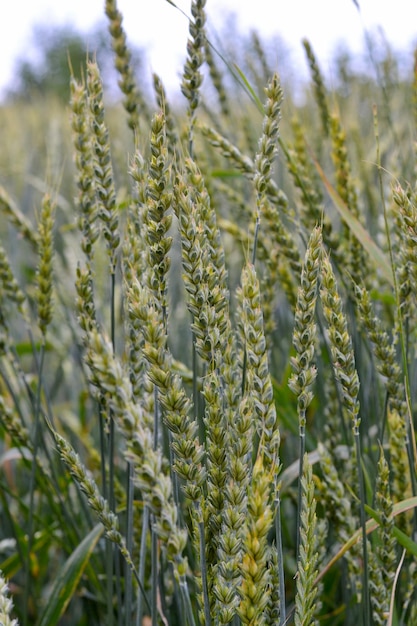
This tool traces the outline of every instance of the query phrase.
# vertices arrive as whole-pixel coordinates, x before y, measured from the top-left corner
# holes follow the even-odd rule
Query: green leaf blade
[[[80,579],[100,538],[105,528],[99,523],[83,540],[70,556],[63,567],[57,578],[52,590],[45,608],[40,618],[37,626],[55,626],[65,611],[76,589]]]

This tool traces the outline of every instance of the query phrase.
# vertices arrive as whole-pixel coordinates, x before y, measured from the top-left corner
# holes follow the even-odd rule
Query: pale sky
[[[277,34],[290,46],[296,63],[300,61],[301,66],[305,72],[305,61],[300,41],[304,36],[309,39],[324,71],[330,64],[331,54],[337,40],[343,40],[353,52],[361,50],[364,37],[364,29],[382,28],[389,43],[396,49],[411,49],[411,42],[417,43],[417,6],[413,0],[357,0],[360,6],[360,14],[352,0],[207,0],[208,26],[218,30],[226,14],[235,13],[241,32],[247,32],[254,27],[261,35],[270,36]],[[149,69],[158,73],[167,87],[178,84],[178,76],[181,72],[189,26],[185,17],[165,0],[119,0],[118,5],[124,16],[124,24],[129,40],[146,50]],[[33,25],[41,23],[71,23],[85,33],[104,16],[104,0],[2,0],[5,4],[0,22],[0,96],[13,77],[13,65],[17,57],[27,50]],[[177,5],[189,15],[190,0],[176,0]],[[410,51],[410,67],[412,67],[412,55]]]

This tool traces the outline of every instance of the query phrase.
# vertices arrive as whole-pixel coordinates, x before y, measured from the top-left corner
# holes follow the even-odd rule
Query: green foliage
[[[411,624],[415,614],[417,502],[415,417],[417,290],[415,251],[417,214],[415,125],[416,79],[400,79],[393,55],[375,56],[378,81],[353,69],[347,57],[336,57],[335,90],[330,94],[311,45],[303,42],[313,81],[293,100],[291,80],[281,81],[268,53],[255,33],[245,44],[241,62],[226,51],[220,56],[206,29],[204,0],[193,1],[182,87],[184,106],[173,106],[159,76],[153,77],[157,109],[137,79],[117,2],[108,0],[105,8],[123,102],[105,109],[105,63],[73,55],[74,76],[66,78],[71,114],[54,99],[0,108],[4,150],[0,156],[0,298],[0,613],[4,623],[45,625],[162,624],[172,626],[321,624]],[[48,65],[59,45],[56,39],[44,47]]]

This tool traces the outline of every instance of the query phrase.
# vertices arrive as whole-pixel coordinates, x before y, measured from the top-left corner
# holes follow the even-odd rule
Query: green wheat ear
[[[317,527],[316,502],[314,495],[314,484],[311,466],[306,453],[303,462],[303,474],[301,480],[302,497],[301,502],[301,521],[300,546],[296,580],[295,615],[294,620],[295,626],[315,626],[319,623],[316,616],[320,608],[320,601],[318,597],[318,588],[315,581],[318,573],[317,567],[319,558],[318,553],[317,535],[316,531]]]
[[[343,310],[342,301],[337,288],[336,278],[328,255],[323,251],[321,267],[321,285],[320,294],[324,315],[328,325],[329,341],[333,364],[333,370],[341,390],[344,410],[351,423],[354,434],[358,435],[360,423],[358,394],[359,390],[359,379],[356,369],[352,341],[348,330],[347,321]]]
[[[213,49],[211,44],[206,38],[204,43],[205,59],[209,68],[210,77],[218,97],[221,112],[225,119],[230,119],[231,108],[227,91],[224,85],[224,80],[221,72],[217,66],[213,54]]]
[[[89,370],[89,377],[91,384],[98,388],[106,402],[106,409],[111,411],[117,427],[124,439],[126,449],[125,458],[132,464],[134,484],[141,490],[144,501],[155,516],[155,532],[166,547],[168,560],[173,564],[176,575],[181,577],[186,569],[186,559],[182,554],[187,542],[186,532],[178,526],[178,509],[174,501],[172,480],[163,461],[161,448],[154,448],[153,433],[144,419],[142,407],[134,402],[130,381],[119,360],[115,357],[112,345],[94,328],[86,337],[87,350],[85,360]],[[142,300],[139,305],[149,309],[148,303]]]
[[[189,110],[189,114],[195,111],[198,106],[200,99],[199,92],[203,79],[200,69],[204,59],[205,30],[204,30],[206,19],[204,11],[206,0],[192,0],[191,9],[192,18],[189,23],[189,30],[190,38],[187,43],[187,54],[181,86],[182,93],[188,101]]]
[[[170,188],[170,162],[168,156],[166,133],[166,123],[164,113],[159,113],[153,117],[151,124],[151,154],[148,167],[148,175],[145,189],[144,222],[144,235],[147,246],[148,283],[163,311],[166,320],[168,303],[167,298],[167,276],[171,261],[168,254],[172,244],[172,236],[168,235],[172,221],[172,216],[169,211],[171,205],[172,195]]]
[[[196,113],[201,98],[200,91],[203,80],[203,75],[201,71],[201,67],[204,61],[204,46],[206,38],[205,31],[205,24],[206,20],[205,9],[206,0],[192,0],[191,7],[192,18],[189,22],[189,31],[190,37],[187,43],[187,55],[185,63],[181,85],[181,90],[188,102],[188,115],[189,119],[188,142],[189,143],[188,150],[191,157],[193,157],[194,127],[195,123]]]
[[[393,501],[398,502],[412,496],[409,455],[407,451],[409,441],[407,433],[407,425],[405,419],[396,409],[388,410],[387,418],[389,435],[390,468],[391,472]],[[401,529],[408,534],[412,532],[410,520],[409,516],[404,514],[399,517],[398,524]]]
[[[319,442],[318,448],[322,478],[316,478],[317,490],[317,497],[324,508],[327,520],[335,535],[341,543],[346,542],[356,530],[358,521],[353,510],[352,504],[347,494],[342,480],[338,473],[329,444],[325,445]],[[360,564],[361,554],[360,544],[356,544],[351,550],[346,553],[346,557],[350,584],[359,599],[362,592],[362,584],[360,576],[361,570]]]
[[[408,300],[411,296],[415,299],[417,292],[417,265],[416,261],[417,237],[417,205],[414,198],[409,196],[412,195],[405,190],[398,184],[393,191],[393,199],[399,214],[397,218],[397,224],[400,230],[399,235],[401,241],[399,270],[403,270],[401,276],[406,277],[400,282],[400,287],[403,293],[408,295]],[[404,303],[403,308],[407,311]]]
[[[393,506],[390,487],[390,472],[388,463],[385,458],[383,449],[381,446],[378,464],[378,473],[377,477],[375,507],[379,514],[381,522],[377,530],[378,542],[373,552],[374,558],[370,565],[370,577],[372,594],[371,598],[373,609],[373,617],[376,624],[386,624],[386,616],[389,612],[392,589],[398,560],[397,556],[396,543],[393,532],[394,527]]]
[[[112,541],[118,545],[123,555],[127,560],[133,571],[135,567],[126,547],[125,542],[119,530],[119,522],[116,514],[109,509],[109,504],[101,495],[97,485],[77,454],[69,443],[55,431],[54,434],[57,449],[63,461],[74,478],[82,492],[86,495],[89,505],[96,515],[104,527],[106,536]]]
[[[125,109],[128,115],[128,124],[131,129],[136,132],[139,130],[140,117],[143,116],[145,120],[149,120],[150,116],[147,103],[135,80],[131,62],[131,55],[127,45],[127,38],[122,23],[123,17],[118,9],[116,0],[106,0],[105,5],[105,12],[109,21],[109,31],[112,38],[112,45],[115,55],[115,66],[120,76],[119,85],[124,96],[123,103]]]
[[[164,411],[164,420],[172,435],[172,447],[175,453],[174,469],[185,482],[183,489],[189,499],[196,502],[201,498],[205,474],[202,464],[204,453],[203,449],[198,440],[197,424],[190,416],[191,402],[186,393],[179,375],[175,374],[172,367],[172,356],[167,345],[166,327],[162,309],[155,297],[146,286],[142,286],[136,278],[133,284],[127,287],[126,294],[130,318],[138,320],[140,332],[143,338],[142,353],[148,364],[147,375],[149,379],[156,387],[159,393],[159,400]]]
[[[311,234],[306,253],[301,276],[301,284],[299,288],[295,314],[295,323],[293,337],[293,342],[297,355],[290,360],[294,371],[289,381],[289,385],[292,391],[297,395],[298,409],[302,436],[304,436],[306,422],[305,415],[312,398],[311,388],[317,375],[316,370],[312,362],[314,354],[316,337],[315,311],[318,291],[318,280],[322,249],[322,236],[321,229],[316,227]]]
[[[330,116],[328,107],[326,89],[324,84],[324,80],[315,55],[310,43],[306,38],[302,42],[304,47],[311,73],[313,82],[314,93],[319,110],[323,132],[326,137],[329,133],[329,122]]]
[[[368,336],[372,344],[373,351],[376,359],[376,366],[379,373],[386,381],[386,387],[388,394],[388,400],[389,406],[396,410],[406,420],[407,409],[405,398],[405,390],[403,382],[401,369],[397,361],[396,344],[396,336],[390,337],[384,329],[381,321],[377,316],[374,311],[369,291],[363,286],[355,285],[354,291],[357,305],[359,310],[361,323],[365,328]]]
[[[20,287],[18,282],[15,277],[11,266],[4,249],[0,244],[0,293],[4,307],[4,304],[6,299],[15,304],[20,312],[24,317],[26,321],[29,321],[27,309],[27,301],[26,296]]]
[[[71,91],[72,128],[75,153],[76,179],[78,190],[78,205],[79,211],[78,226],[82,234],[81,248],[90,264],[93,258],[93,246],[99,235],[96,222],[97,218],[97,211],[93,156],[93,144],[90,129],[90,120],[86,90],[84,85],[72,78],[70,83]]]
[[[177,124],[173,113],[171,110],[163,83],[161,79],[157,74],[153,74],[153,82],[157,103],[159,108],[164,114],[166,126],[167,146],[168,152],[174,163],[180,163],[181,157],[180,141],[177,128]]]
[[[291,390],[296,394],[299,425],[300,452],[299,457],[300,465],[299,474],[301,479],[303,472],[303,462],[305,454],[306,412],[313,398],[312,388],[317,376],[317,370],[313,362],[315,349],[316,337],[315,311],[318,292],[318,282],[322,250],[322,233],[320,228],[316,226],[310,237],[301,274],[301,283],[299,287],[295,313],[295,324],[293,334],[293,344],[297,354],[290,359],[293,371],[288,383]],[[302,496],[300,483],[298,498],[297,547],[297,557],[300,541]]]
[[[27,218],[20,210],[16,204],[4,188],[0,184],[0,209],[6,216],[9,221],[17,230],[19,234],[31,244],[34,249],[37,249],[38,240],[36,230]]]
[[[108,129],[104,120],[103,86],[97,63],[89,62],[87,69],[88,102],[91,115],[90,122],[94,137],[93,146],[93,165],[95,180],[96,195],[98,203],[98,216],[102,223],[105,238],[107,245],[110,262],[110,270],[113,275],[116,269],[116,256],[120,241],[118,230],[118,212],[116,202],[116,195]]]
[[[335,170],[336,184],[336,191],[353,216],[360,220],[361,216],[359,211],[358,196],[351,171],[351,167],[348,155],[346,134],[337,115],[330,116],[330,133],[332,144],[332,158]],[[362,281],[369,285],[372,275],[372,271],[368,263],[368,258],[363,247],[350,229],[344,224],[343,229],[342,244],[338,252],[339,258],[344,255],[343,271],[348,271],[356,282]]]
[[[42,202],[42,205],[38,228],[39,246],[39,262],[37,272],[37,284],[36,297],[38,309],[38,324],[43,337],[45,337],[47,328],[51,322],[52,318],[52,300],[53,278],[53,271],[52,264],[54,251],[53,244],[53,234],[55,205],[49,196],[45,196]]]
[[[264,331],[260,287],[253,264],[249,264],[242,270],[242,285],[238,295],[240,303],[241,338],[246,355],[243,390],[252,409],[254,424],[260,438],[258,454],[262,456],[264,466],[271,471],[279,467],[279,456],[280,434],[278,425],[271,378],[269,371],[268,354]]]
[[[321,286],[320,293],[323,311],[328,327],[329,341],[334,375],[340,389],[342,398],[342,406],[348,421],[351,423],[354,438],[360,505],[360,516],[362,535],[363,581],[363,608],[365,624],[370,624],[370,604],[368,580],[368,549],[366,532],[365,507],[365,493],[359,430],[361,419],[359,413],[360,406],[358,397],[359,391],[359,377],[356,369],[354,352],[351,338],[348,331],[347,320],[343,310],[342,303],[338,290],[335,275],[328,255],[323,251],[321,271]]]

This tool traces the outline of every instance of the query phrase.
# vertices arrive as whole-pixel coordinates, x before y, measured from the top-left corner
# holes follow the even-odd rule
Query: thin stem
[[[151,612],[152,626],[157,626],[157,608],[158,586],[158,575],[159,571],[158,564],[158,539],[156,531],[154,529],[155,520],[153,514],[151,517]],[[156,450],[158,445],[159,419],[159,409],[158,390],[156,386],[154,388],[154,422],[153,445],[154,450]]]
[[[286,613],[285,590],[285,581],[284,566],[283,553],[282,538],[281,515],[280,502],[281,502],[279,494],[277,494],[275,500],[276,509],[275,520],[275,536],[277,555],[277,559],[279,571],[279,591],[280,613],[280,622],[279,626],[284,626],[286,623]]]
[[[145,584],[145,574],[146,552],[146,544],[149,525],[149,508],[145,504],[142,517],[142,529],[139,556],[139,568],[138,575],[140,588],[143,589]],[[139,590],[137,602],[138,609],[137,610],[137,615],[136,626],[142,626],[143,606],[143,599],[145,599],[148,606],[150,609],[146,596]]]
[[[111,541],[107,540],[107,587],[110,598],[108,598],[108,608],[110,611],[110,602],[112,602],[113,590],[113,576],[114,568],[116,568],[116,586],[118,601],[118,606],[121,606],[120,572],[120,568],[117,550]],[[109,422],[108,449],[109,477],[109,502],[111,510],[116,511],[116,506],[114,486],[115,478],[115,465],[114,461],[115,449],[115,426],[111,410],[110,409]],[[110,328],[111,341],[114,354],[115,350],[115,274],[111,272],[111,287],[110,310],[111,323]],[[113,622],[113,606],[111,609],[111,625]],[[118,622],[120,625],[120,617],[118,611]]]
[[[296,562],[298,567],[300,553],[301,527],[302,494],[302,480],[304,468],[305,442],[305,427],[300,425],[299,432],[299,440],[300,448],[299,467],[298,488],[297,511],[296,546]],[[305,414],[303,417],[305,421]]]
[[[254,234],[253,246],[252,257],[252,264],[255,265],[257,248],[258,238],[260,226],[260,215],[259,210],[256,217],[256,220]]]
[[[180,587],[183,604],[187,622],[191,626],[196,626],[194,615],[192,609],[187,582],[185,577],[183,576],[180,582]]]
[[[127,495],[126,510],[126,545],[130,554],[133,554],[134,541],[133,540],[133,509],[134,493],[133,476],[134,472],[132,463],[127,463],[127,482],[126,491]],[[126,563],[125,568],[125,625],[130,626],[131,623],[133,590],[132,583],[132,571]]]
[[[31,553],[34,539],[33,525],[34,519],[34,501],[37,463],[37,457],[40,439],[40,427],[41,399],[42,377],[45,354],[45,338],[41,345],[39,365],[39,375],[36,399],[35,414],[34,419],[35,423],[34,436],[32,465],[30,477],[29,496],[28,540],[26,560],[25,585],[23,606],[25,607],[24,616],[24,626],[28,624],[29,605],[30,589],[31,585],[30,570]]]
[[[102,489],[104,498],[108,499],[108,489],[106,473],[106,440],[104,418],[103,414],[104,410],[103,402],[100,401],[99,406],[99,427],[100,449],[100,465],[101,469]]]
[[[151,518],[151,614],[152,626],[158,626],[158,615],[157,608],[158,586],[158,539],[157,534],[153,528],[154,524],[154,515]]]
[[[112,626],[113,622],[113,577],[115,552],[113,544],[108,538],[106,541],[106,566],[107,588],[107,604],[108,622],[109,626]],[[109,493],[108,497],[111,510],[114,510],[114,505],[115,501],[114,494],[114,465],[113,461],[114,455],[114,422],[110,418],[110,422],[108,438],[108,452],[109,474]]]
[[[199,403],[198,380],[198,364],[197,357],[196,342],[194,332],[192,338],[192,358],[193,380],[192,384],[193,388],[193,395],[194,417],[197,422],[199,418]]]
[[[365,497],[364,478],[361,463],[361,454],[359,429],[354,429],[354,437],[356,446],[357,466],[359,486],[360,504],[360,520],[362,533],[363,576],[363,604],[364,626],[370,626],[371,622],[370,607],[369,581],[368,576],[369,572],[368,567],[367,534],[366,532]]]

